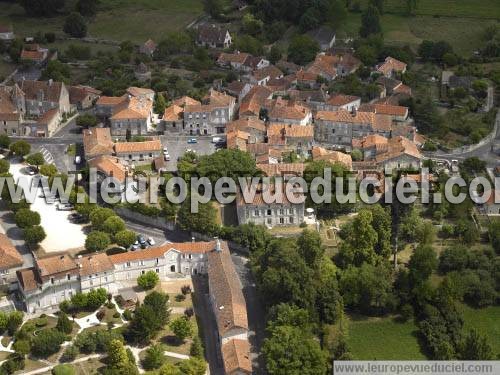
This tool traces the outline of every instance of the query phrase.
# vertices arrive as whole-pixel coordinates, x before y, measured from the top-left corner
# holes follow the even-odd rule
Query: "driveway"
[[[47,236],[41,244],[46,253],[64,251],[72,249],[80,249],[84,247],[86,236],[83,225],[74,224],[69,221],[68,217],[71,212],[65,211],[58,211],[56,207],[57,203],[51,204],[47,204],[44,198],[39,198],[43,191],[39,186],[37,191],[35,200],[31,205],[31,209],[39,213],[41,218],[41,224],[45,231]],[[23,169],[25,164],[17,163],[11,163],[10,171],[16,181],[21,177],[26,178],[31,184],[32,177],[23,173]]]
[[[32,267],[34,263],[34,259],[32,254],[26,245],[23,237],[23,233],[22,229],[18,228],[14,220],[14,214],[10,211],[5,206],[2,201],[0,205],[0,233],[7,235],[17,250],[22,256],[24,261],[23,268],[27,268]]]
[[[177,171],[177,161],[179,157],[183,156],[188,149],[194,150],[197,155],[208,155],[215,152],[215,147],[212,141],[212,137],[206,136],[188,136],[170,135],[160,136],[164,148],[167,147],[171,158],[166,167],[168,171]],[[196,144],[189,144],[188,140],[192,138],[198,139]]]

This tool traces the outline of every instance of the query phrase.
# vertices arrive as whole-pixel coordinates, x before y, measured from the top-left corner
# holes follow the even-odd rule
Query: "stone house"
[[[336,39],[336,35],[333,29],[329,27],[325,26],[321,26],[321,27],[311,30],[307,33],[311,38],[317,42],[320,47],[321,51],[326,51],[330,49],[334,46]]]
[[[114,155],[123,161],[132,164],[143,164],[152,163],[155,158],[159,157],[162,153],[162,145],[160,140],[151,140],[153,141],[135,142],[119,142],[114,144]]]
[[[10,42],[14,40],[15,39],[15,35],[12,26],[0,24],[0,40],[4,41],[5,42]]]
[[[148,39],[146,42],[139,47],[139,52],[146,55],[151,56],[149,57],[153,56],[153,55],[157,48],[157,45],[152,39]]]
[[[20,82],[19,87],[20,91],[15,94],[16,103],[23,102],[21,107],[25,109],[24,113],[28,117],[32,117],[36,118],[41,116],[50,110],[57,108],[61,115],[65,113],[69,113],[71,110],[70,98],[68,90],[63,82],[56,82],[52,80],[44,81],[34,81],[24,80]]]
[[[232,37],[228,29],[212,24],[206,24],[198,27],[197,33],[196,42],[199,46],[214,48],[228,48],[232,43]]]
[[[324,106],[324,111],[332,111],[345,110],[351,112],[358,110],[361,105],[361,98],[356,96],[346,95],[341,94],[337,94],[330,97],[326,102]]]
[[[8,237],[4,234],[0,233],[0,285],[9,285],[17,280],[16,275],[16,270],[23,266],[23,258],[14,246]]]
[[[385,61],[377,66],[377,72],[388,78],[393,78],[397,76],[406,72],[407,64],[392,57],[388,56]]]
[[[153,117],[153,102],[151,99],[144,97],[134,97],[129,95],[124,101],[113,108],[113,114],[110,118],[111,135],[116,135],[125,136],[129,130],[131,135],[146,135],[152,123]]]
[[[0,86],[0,131],[2,134],[6,134],[10,136],[22,135],[22,131],[21,124],[23,120],[23,116],[22,105],[20,110],[18,109],[15,102],[13,100],[13,96],[12,92],[14,91],[15,87]]]
[[[88,86],[79,85],[75,86],[69,86],[68,91],[69,89],[70,104],[74,106],[79,110],[84,110],[93,107],[96,102],[100,97],[102,93],[101,91]]]

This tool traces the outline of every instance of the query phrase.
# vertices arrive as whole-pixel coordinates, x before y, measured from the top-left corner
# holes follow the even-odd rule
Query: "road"
[[[467,158],[476,157],[486,162],[488,167],[496,167],[500,162],[500,157],[497,150],[495,150],[495,145],[500,144],[500,111],[498,111],[496,119],[496,133],[494,138],[477,146],[467,147],[463,147],[463,152],[447,153],[441,151],[424,153],[426,157],[434,159],[441,159],[450,161],[455,160],[461,161]]]

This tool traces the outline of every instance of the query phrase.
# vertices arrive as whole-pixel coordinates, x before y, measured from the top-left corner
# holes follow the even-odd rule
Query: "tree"
[[[109,217],[116,216],[115,212],[112,209],[108,208],[97,207],[90,213],[89,217],[91,222],[94,229],[99,230],[101,229],[104,223]]]
[[[294,374],[313,375],[326,373],[326,359],[317,341],[299,327],[285,326],[278,326],[272,330],[269,337],[264,340],[262,351],[266,362],[267,372],[271,375],[281,375]]]
[[[344,266],[352,264],[358,266],[365,262],[372,264],[375,264],[377,257],[375,250],[375,246],[378,241],[378,235],[372,225],[373,221],[373,215],[371,211],[363,209],[359,211],[358,215],[354,219],[352,223],[348,224],[342,228],[341,236],[345,240],[341,245],[339,256],[341,262]]]
[[[65,4],[65,0],[19,0],[19,2],[29,16],[43,16],[45,17],[52,16],[58,12],[59,10],[63,8]]]
[[[212,17],[216,19],[217,19],[221,16],[223,9],[223,5],[221,0],[204,0],[204,8],[207,13]]]
[[[0,174],[4,174],[8,173],[10,168],[10,164],[8,160],[2,159],[0,161]]]
[[[114,237],[114,239],[117,244],[117,245],[121,246],[125,248],[129,248],[136,240],[136,235],[133,231],[127,230],[124,230],[117,232]]]
[[[78,356],[79,352],[78,348],[74,345],[70,345],[68,346],[67,346],[61,358],[61,361],[64,362],[73,362],[76,358]]]
[[[156,344],[149,347],[146,351],[146,355],[142,362],[142,366],[147,370],[152,370],[160,368],[166,361],[166,357],[164,353],[166,348],[161,344]]]
[[[159,277],[157,273],[154,271],[147,271],[147,272],[141,275],[137,278],[137,283],[142,289],[147,290],[152,289],[157,285],[159,281]]]
[[[61,81],[69,85],[71,76],[71,72],[68,65],[57,60],[51,60],[47,65],[47,67],[43,70],[41,79],[48,80]]]
[[[428,279],[432,273],[437,267],[438,262],[437,258],[436,253],[431,245],[419,245],[415,250],[410,259],[408,267],[410,271],[410,281],[415,285],[420,284]]]
[[[362,15],[361,21],[362,23],[360,28],[359,33],[361,37],[366,38],[373,34],[381,34],[382,30],[380,22],[380,14],[377,8],[370,4],[367,9]]]
[[[36,166],[38,171],[39,167],[45,163],[45,160],[43,154],[39,152],[27,156],[26,161],[28,164]]]
[[[97,119],[94,115],[86,113],[86,114],[79,115],[76,120],[76,125],[81,127],[84,128],[95,127],[97,124]]]
[[[107,248],[111,243],[110,237],[107,233],[99,231],[91,231],[88,235],[85,241],[85,249],[92,252],[101,251]]]
[[[159,93],[156,96],[154,104],[154,112],[158,114],[163,115],[164,112],[167,105],[167,103],[163,94]]]
[[[190,358],[187,360],[182,361],[178,364],[179,370],[180,370],[182,374],[193,375],[204,375],[206,372],[206,363],[203,359],[197,358]]]
[[[317,8],[311,7],[302,15],[300,19],[299,26],[302,32],[306,32],[313,29],[317,28],[320,24],[322,15],[319,12]]]
[[[34,246],[39,244],[41,242],[46,238],[46,234],[42,226],[38,225],[34,225],[36,226],[29,227],[25,229],[24,228],[23,236],[24,234],[24,239],[28,245]]]
[[[200,339],[199,336],[194,336],[193,339],[190,349],[190,356],[199,358],[203,358],[203,356],[204,350]]]
[[[171,363],[167,362],[158,370],[158,375],[182,375],[181,371],[178,367]]]
[[[15,220],[16,224],[18,227],[23,229],[31,227],[37,225],[39,225],[41,220],[39,213],[26,208],[22,208],[17,211],[15,215]]]
[[[108,295],[106,289],[102,288],[98,288],[98,289],[91,290],[91,291],[87,293],[87,302],[86,307],[90,310],[94,310],[98,308],[103,305],[106,301]]]
[[[139,343],[147,343],[159,332],[168,321],[170,313],[167,307],[168,295],[154,291],[145,297],[143,304],[136,308],[134,315],[128,330],[127,335],[131,341]]]
[[[29,354],[31,350],[31,345],[29,340],[25,339],[17,339],[12,346],[16,353],[22,355],[23,357]]]
[[[188,337],[192,336],[193,331],[193,327],[192,324],[189,319],[184,316],[182,316],[170,322],[169,326],[175,335],[178,341],[182,343]]]
[[[71,333],[73,328],[73,324],[68,317],[64,312],[60,312],[58,318],[56,328],[57,329],[63,333],[67,334]]]
[[[29,154],[31,149],[31,145],[25,141],[21,140],[13,143],[9,146],[10,151],[16,155],[16,156],[20,156],[23,157]]]
[[[21,311],[14,311],[9,314],[7,322],[7,330],[9,335],[13,337],[14,334],[21,325],[23,321],[24,315]]]
[[[307,35],[296,35],[291,41],[288,48],[288,59],[296,64],[301,65],[306,65],[308,62],[313,61],[320,49],[318,43],[309,36]]]
[[[52,328],[53,329],[46,329],[39,331],[37,335],[32,339],[32,353],[37,356],[45,358],[59,351],[61,345],[65,339],[65,334],[56,329]]]
[[[104,222],[102,226],[102,231],[103,231],[111,235],[113,235],[117,233],[126,229],[125,222],[120,217],[116,216],[109,216]]]
[[[439,270],[443,273],[447,273],[453,271],[461,271],[467,268],[469,260],[469,251],[467,247],[462,245],[457,245],[448,248],[441,252],[439,259]]]
[[[373,219],[372,222],[372,226],[377,234],[377,242],[375,245],[375,252],[386,260],[391,254],[391,248],[392,226],[392,220],[390,211],[389,207],[385,208],[377,204],[370,207],[372,214]]]
[[[75,373],[75,371],[72,365],[66,364],[58,364],[51,370],[52,375],[74,375]]]
[[[100,0],[78,0],[77,4],[76,5],[76,10],[83,16],[88,17],[92,17],[96,15],[97,13],[97,9],[100,2]]]
[[[321,238],[318,232],[309,230],[306,229],[302,232],[297,241],[299,253],[303,258],[308,266],[314,269],[318,268],[324,254],[324,250],[321,243]]]
[[[9,137],[5,134],[0,134],[0,147],[6,149],[8,149],[11,142]]]
[[[200,157],[197,167],[197,171],[201,176],[209,178],[213,184],[221,177],[226,176],[237,180],[238,177],[247,176],[254,176],[257,170],[255,161],[248,153],[234,149],[224,149],[213,154]]]
[[[377,9],[381,15],[384,13],[384,0],[370,0],[369,3],[371,5],[377,8]]]
[[[462,347],[460,355],[461,359],[466,360],[494,360],[494,353],[485,336],[480,335],[475,329],[471,329],[466,337]]]
[[[351,266],[342,272],[339,285],[346,306],[358,310],[364,314],[382,314],[391,311],[394,306],[395,301],[392,291],[392,277],[391,270],[388,265],[382,264],[377,266],[367,263],[363,263],[360,268]]]
[[[418,5],[418,0],[406,0],[407,14],[410,15],[414,15]]]
[[[126,350],[122,341],[114,339],[109,343],[108,356],[108,365],[113,368],[119,368],[125,366],[129,361]]]
[[[491,223],[488,229],[489,238],[493,248],[498,255],[500,255],[500,221],[493,221],[495,222]]]
[[[181,205],[178,214],[178,223],[181,229],[189,231],[202,232],[209,234],[216,234],[219,226],[217,222],[217,211],[212,202],[210,202],[203,204],[199,204],[198,211],[197,213],[192,212],[191,207],[191,199],[188,197]]]
[[[64,32],[69,35],[76,38],[84,38],[87,34],[87,27],[86,22],[83,16],[77,12],[73,12],[66,18],[63,29]]]
[[[40,174],[44,176],[51,177],[57,175],[58,171],[56,166],[53,164],[43,164],[39,169]]]

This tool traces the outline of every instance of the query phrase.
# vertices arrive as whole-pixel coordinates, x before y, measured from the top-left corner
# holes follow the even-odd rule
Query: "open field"
[[[480,309],[476,309],[463,305],[463,311],[465,332],[472,328],[477,329],[482,334],[486,336],[490,345],[492,346],[495,357],[500,354],[500,306],[492,306]]]
[[[417,8],[415,12],[416,15],[444,16],[455,17],[460,17],[485,18],[496,19],[500,18],[500,9],[496,0],[483,0],[479,1],[467,0],[419,0]],[[384,12],[389,13],[406,14],[407,9],[405,1],[397,0],[384,0]],[[367,5],[368,0],[361,0],[362,7]]]
[[[405,323],[400,323],[396,321],[391,317],[384,318],[364,318],[363,320],[351,319],[349,326],[348,343],[354,359],[359,360],[421,360],[426,358],[420,349],[416,336],[417,328],[412,320]]]
[[[88,36],[93,37],[116,40],[130,40],[136,42],[143,42],[149,38],[159,39],[162,34],[170,31],[179,30],[186,26],[202,14],[203,10],[202,0],[102,0],[100,9],[94,20],[90,23]],[[0,10],[0,23],[13,23],[16,34],[23,36],[34,35],[37,31],[48,32],[53,32],[63,36],[62,28],[65,16],[52,17],[41,20],[26,16],[23,8],[14,3],[2,3]],[[74,1],[68,1],[66,6],[68,13],[71,9]]]
[[[496,22],[489,18],[478,22],[477,18],[442,17],[424,16],[408,17],[396,14],[384,14],[381,18],[381,22],[386,42],[390,44],[404,45],[408,43],[411,47],[415,48],[425,39],[437,41],[438,40],[444,40],[450,43],[456,52],[465,56],[469,56],[475,50],[479,49],[483,45],[482,36],[484,29],[489,25]],[[344,30],[348,36],[357,36],[361,22],[361,14],[357,13],[349,13],[346,22],[344,26]]]

